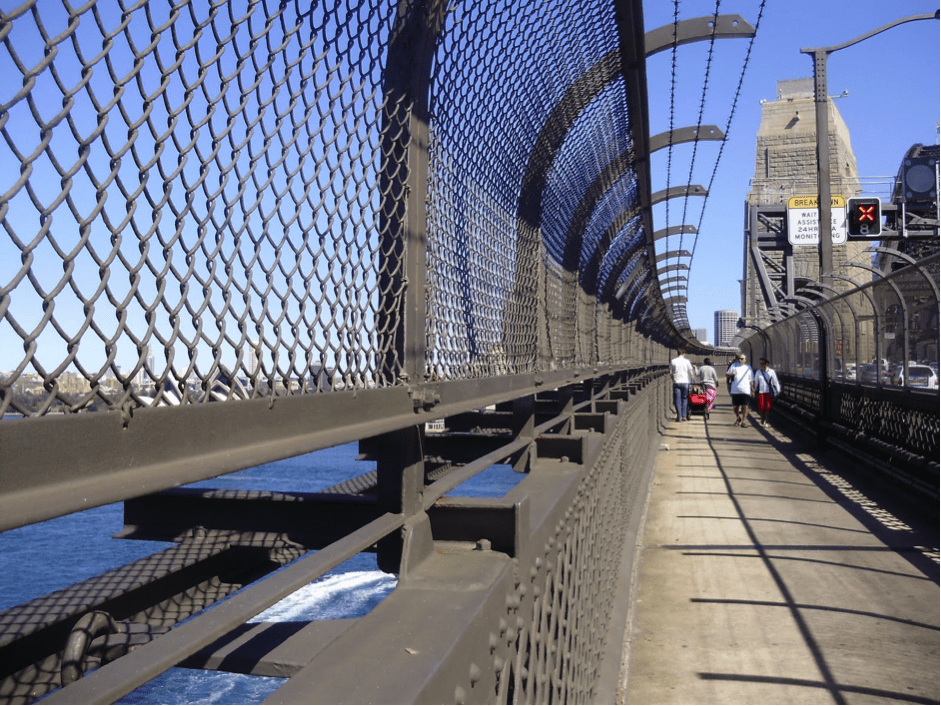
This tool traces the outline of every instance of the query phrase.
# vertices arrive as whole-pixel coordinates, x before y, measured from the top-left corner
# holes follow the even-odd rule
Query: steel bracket
[[[434,387],[417,387],[409,386],[408,391],[410,397],[413,403],[413,407],[415,412],[429,411],[441,402],[441,395],[439,390]]]

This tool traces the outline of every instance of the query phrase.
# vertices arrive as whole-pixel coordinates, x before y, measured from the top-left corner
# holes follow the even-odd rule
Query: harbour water
[[[123,506],[119,503],[0,533],[0,610],[12,607],[169,547],[167,543],[111,538],[123,528]],[[267,622],[349,618],[364,616],[396,587],[396,576],[379,572],[373,554],[359,554],[253,619]],[[196,484],[192,487],[315,492],[375,468],[375,463],[357,461],[358,445],[353,443],[245,470]],[[125,697],[120,703],[137,704],[259,704],[285,680],[280,679],[174,668]],[[523,478],[506,465],[492,466],[452,491],[450,496],[501,497]]]

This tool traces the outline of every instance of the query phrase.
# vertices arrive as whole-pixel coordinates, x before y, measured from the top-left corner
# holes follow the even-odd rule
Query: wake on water
[[[1,533],[0,538],[0,611],[171,546],[161,542],[88,541],[66,573],[61,562],[63,547],[73,546],[76,536],[88,538],[108,538],[123,526],[123,507],[120,503]],[[396,587],[397,577],[379,571],[373,554],[359,554],[255,617],[251,622],[274,622],[328,620],[362,617],[377,605]],[[178,668],[173,668],[121,699],[120,704],[258,704],[287,680],[277,678]],[[359,449],[355,443],[265,465],[193,485],[203,487],[314,492],[369,470],[370,465],[355,461]],[[524,477],[505,466],[497,464],[449,492],[448,496],[501,497]]]
[[[302,621],[361,617],[366,614],[395,588],[397,581],[396,576],[377,571],[352,571],[348,573],[326,577],[302,588],[284,600],[276,604],[249,621],[253,623]]]
[[[397,577],[377,570],[352,570],[346,573],[326,576],[305,586],[249,621],[253,623],[302,621],[361,617],[366,614],[396,587]],[[119,703],[132,704],[259,704],[287,680],[280,678],[178,668],[173,668],[126,696]],[[337,571],[375,561],[372,556],[359,555],[338,567]]]

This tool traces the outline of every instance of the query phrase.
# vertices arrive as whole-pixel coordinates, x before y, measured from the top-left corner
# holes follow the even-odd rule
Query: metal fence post
[[[427,201],[431,66],[447,6],[437,0],[401,0],[390,38],[387,64],[383,80],[384,99],[382,165],[380,179],[382,186],[381,230],[382,246],[380,332],[384,335],[382,377],[387,384],[421,385],[425,379],[427,346],[426,321]],[[423,451],[423,428],[418,425],[375,438],[378,449],[378,503],[390,512],[402,513],[409,517],[399,533],[385,537],[379,544],[378,563],[383,571],[404,574],[433,549],[429,519],[422,509],[425,474]],[[421,390],[411,390],[414,399],[425,401]]]
[[[425,303],[427,232],[427,199],[431,69],[436,43],[446,12],[444,4],[438,0],[401,0],[390,39],[387,65],[383,79],[384,100],[382,162],[380,178],[382,198],[381,216],[382,262],[380,277],[382,298],[379,329],[385,339],[383,375],[386,381],[422,382],[424,376],[426,351]]]

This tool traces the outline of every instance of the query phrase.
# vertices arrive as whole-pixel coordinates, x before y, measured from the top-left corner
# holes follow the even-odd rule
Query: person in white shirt
[[[748,412],[750,399],[754,391],[754,375],[751,367],[746,362],[745,354],[740,354],[737,360],[732,363],[726,371],[726,376],[730,383],[730,391],[732,398],[732,402],[736,417],[735,425],[744,427],[747,421]]]
[[[679,351],[678,355],[670,363],[670,369],[673,380],[674,406],[677,414],[676,422],[687,421],[689,417],[688,398],[689,385],[694,379],[696,374],[695,369],[691,362],[685,358],[683,351]]]

